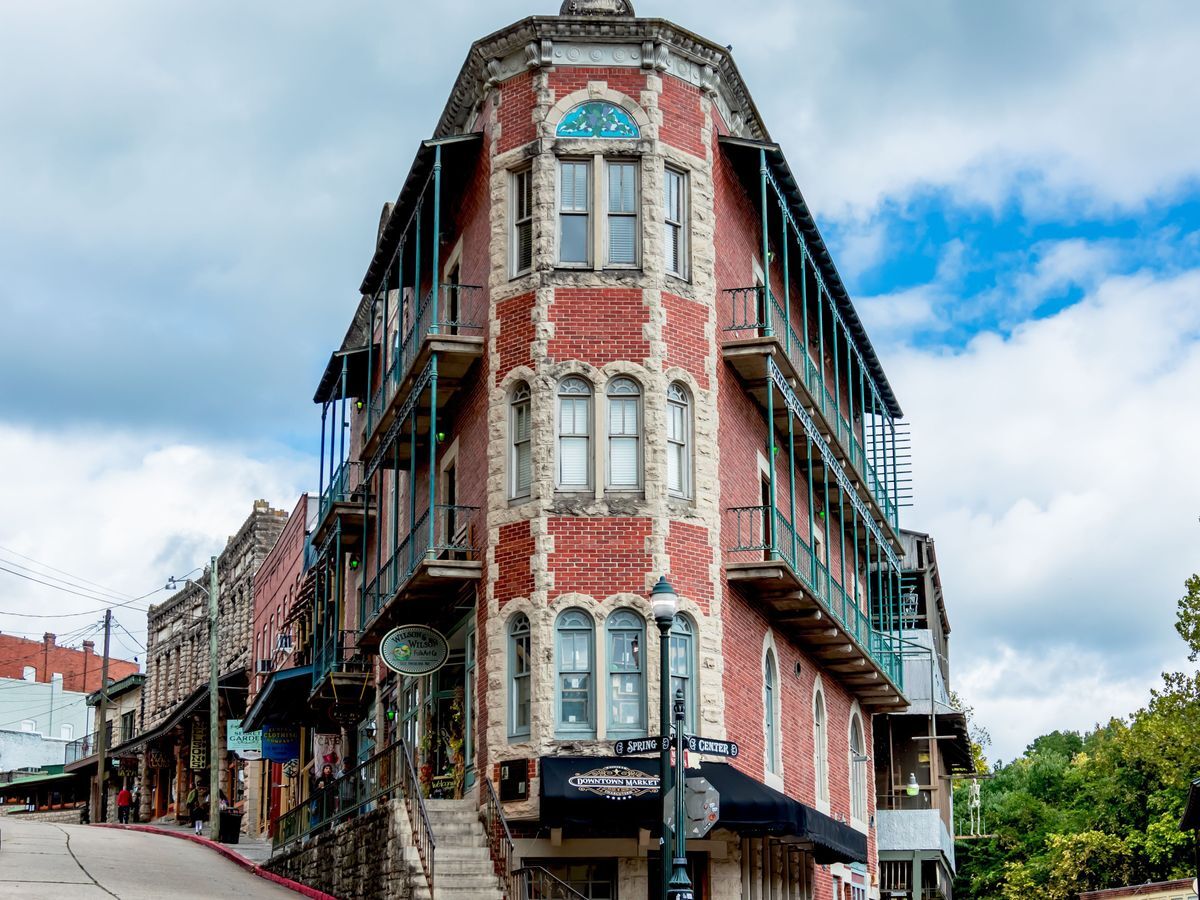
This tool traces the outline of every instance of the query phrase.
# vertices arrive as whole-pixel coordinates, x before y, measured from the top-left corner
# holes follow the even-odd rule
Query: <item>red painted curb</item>
[[[277,884],[314,900],[340,900],[335,896],[324,892],[272,872],[242,856],[219,842],[191,833],[184,833],[163,829],[148,825],[125,825],[113,823],[94,823],[94,827],[98,827],[137,831],[162,835],[188,840],[210,848],[256,876]]]

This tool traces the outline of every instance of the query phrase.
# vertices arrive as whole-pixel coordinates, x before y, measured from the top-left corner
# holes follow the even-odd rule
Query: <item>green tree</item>
[[[1186,593],[1177,603],[1177,613],[1176,630],[1190,649],[1189,660],[1195,662],[1200,654],[1200,575],[1193,574],[1185,583]]]

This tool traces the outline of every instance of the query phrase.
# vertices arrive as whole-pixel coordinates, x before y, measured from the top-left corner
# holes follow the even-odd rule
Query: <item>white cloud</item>
[[[6,513],[0,527],[1,564],[35,576],[38,566],[14,554],[21,554],[128,595],[139,596],[162,586],[170,575],[182,575],[220,551],[250,511],[253,498],[262,498],[290,512],[301,489],[316,471],[315,461],[285,452],[252,453],[238,446],[180,444],[153,434],[86,431],[40,431],[0,424],[0,496],[4,496]],[[44,630],[66,633],[101,617],[103,604],[54,590],[0,571],[0,628],[39,637]],[[167,595],[159,594],[115,616],[144,643],[146,605]],[[16,616],[4,613],[55,615],[93,610],[94,614],[57,619]],[[117,650],[132,655],[118,640]]]
[[[1200,485],[1193,476],[1200,421],[1194,414],[1200,374],[1200,270],[1174,275],[1093,276],[1095,286],[1083,300],[1048,318],[1023,323],[1005,337],[989,332],[976,337],[960,352],[900,349],[888,367],[914,427],[916,507],[905,520],[936,538],[954,636],[954,655],[968,684],[987,684],[985,696],[971,696],[994,736],[1024,746],[1057,711],[1062,723],[1134,710],[1122,685],[1138,686],[1143,696],[1167,660],[1183,666],[1184,650],[1173,629],[1175,603],[1185,577],[1196,569],[1196,517],[1200,509]],[[1075,695],[1069,688],[1035,694],[1035,682],[1052,683],[1062,659],[1087,659],[1092,695]],[[1008,652],[1026,661],[1034,678],[987,680],[989,671]],[[1079,705],[1107,685],[1115,691],[1096,712]],[[1035,700],[1040,718],[1022,711]]]

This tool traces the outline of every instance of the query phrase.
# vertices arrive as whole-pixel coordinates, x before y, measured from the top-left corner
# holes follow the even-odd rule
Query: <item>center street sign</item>
[[[731,741],[702,738],[690,735],[686,736],[689,752],[705,755],[736,758],[740,751],[738,745]]]
[[[670,748],[670,737],[652,736],[646,738],[624,739],[613,742],[615,756],[626,756],[659,753]],[[731,741],[702,738],[690,735],[685,735],[688,751],[695,754],[736,758],[739,754],[740,750],[737,744]]]

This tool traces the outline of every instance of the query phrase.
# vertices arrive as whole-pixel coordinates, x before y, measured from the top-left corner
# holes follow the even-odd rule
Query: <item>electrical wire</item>
[[[131,608],[146,612],[146,608],[138,607],[132,607],[132,604],[162,591],[165,588],[159,588],[124,602],[116,603],[109,602],[108,599],[68,589],[13,570],[0,565],[0,570],[68,594],[78,596],[101,603],[103,608],[113,609],[122,608]],[[94,615],[96,610],[55,614],[38,614],[7,611],[0,611],[0,615],[9,615],[30,618],[61,618],[83,615]]]
[[[130,595],[113,592],[106,589],[92,589],[74,581],[51,575],[34,568],[17,563],[7,559],[0,558],[0,562],[40,577],[54,582],[58,582],[71,588],[78,588],[92,594],[98,594],[114,601],[122,601],[131,599]]]
[[[113,594],[119,597],[129,598],[131,596],[126,593],[113,590],[93,581],[75,575],[62,569],[43,563],[36,559],[5,547],[0,546],[0,551],[16,556],[27,561],[32,562],[42,567],[66,576],[84,584],[103,589],[105,592]]]

